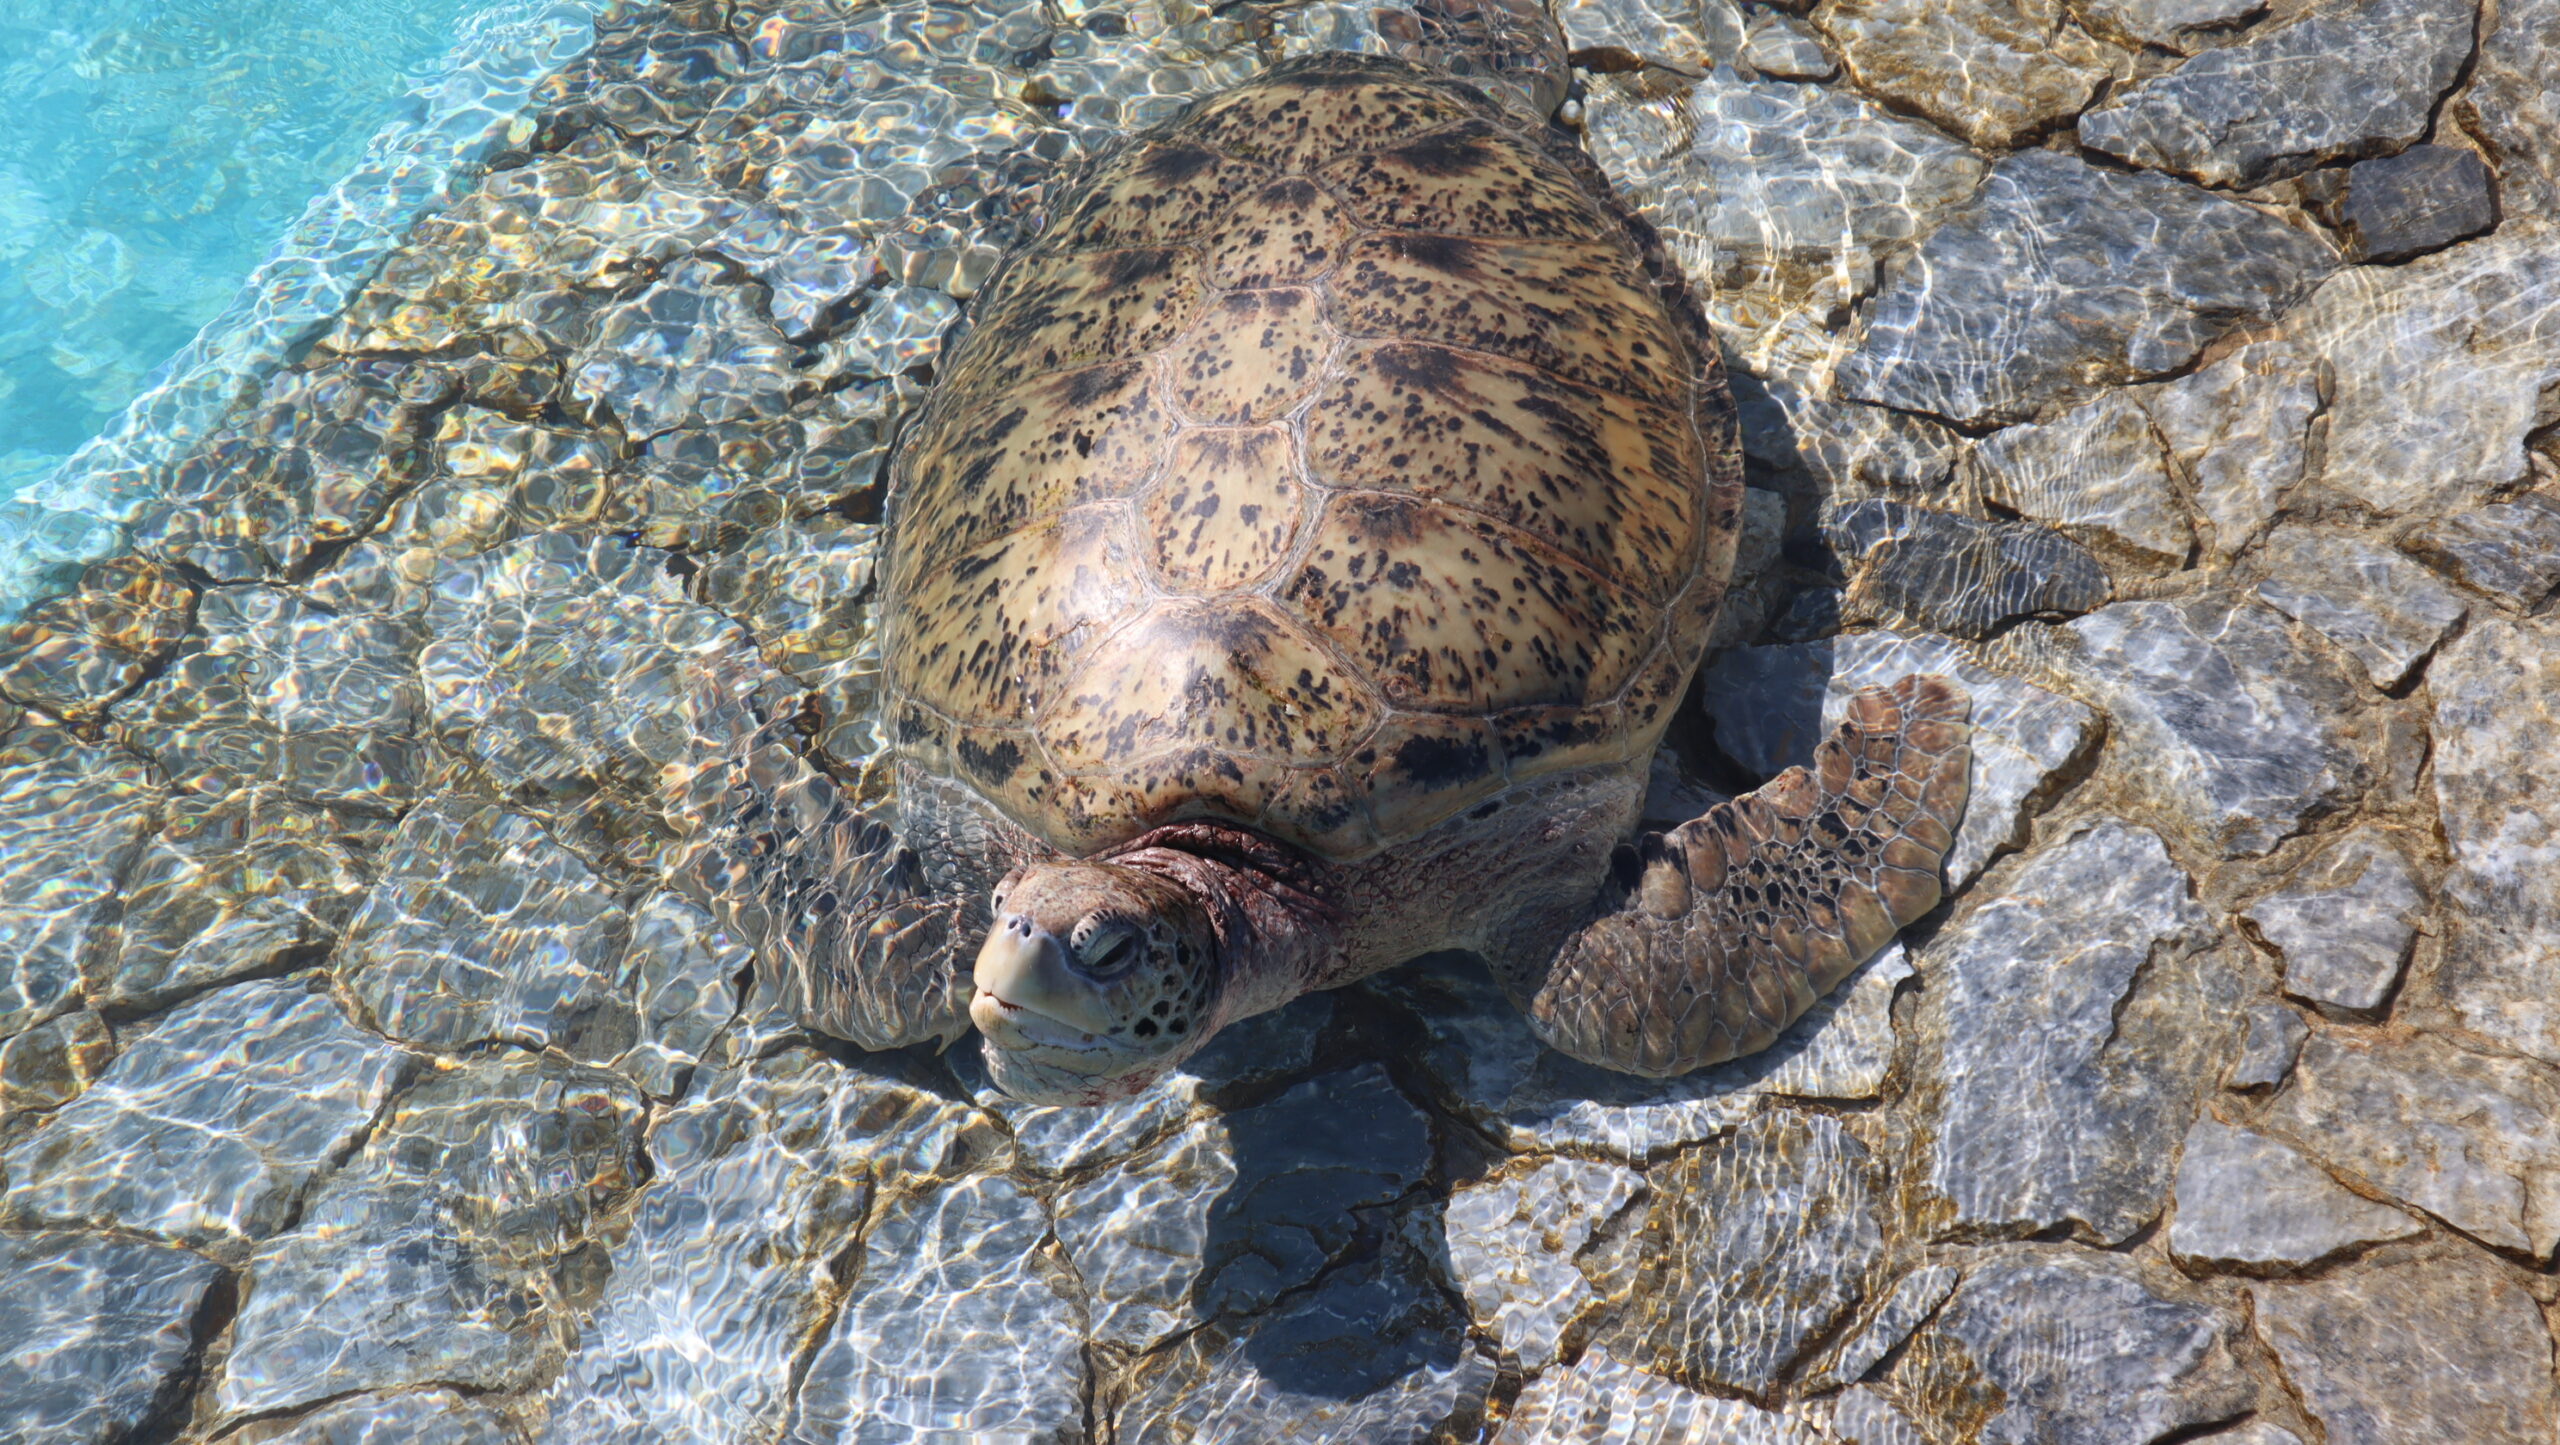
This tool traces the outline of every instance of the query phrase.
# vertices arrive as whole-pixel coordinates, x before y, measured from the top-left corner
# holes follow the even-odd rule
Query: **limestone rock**
[[[2048,423],[2010,427],[1983,441],[1972,454],[1971,476],[1983,499],[2035,520],[2049,522],[2074,535],[2172,566],[2186,559],[2192,533],[2176,499],[2161,443],[2147,414],[2123,391],[2110,391]]]
[[[0,1398],[6,1398],[10,1440],[17,1445],[101,1445],[134,1437],[182,1407],[184,1397],[171,1389],[194,1347],[198,1309],[224,1271],[186,1250],[116,1238],[48,1232],[0,1237]]]
[[[2560,1062],[2560,875],[2548,861],[2560,851],[2560,759],[2551,747],[2560,695],[2560,636],[2549,623],[2481,618],[2438,659],[2429,681],[2434,700],[2434,783],[2443,834],[2453,865],[2443,881],[2447,938],[2434,986],[2465,1027],[2547,1062]]]
[[[1781,470],[1804,470],[1825,495],[1844,505],[1867,497],[1886,496],[1907,502],[1925,501],[1945,491],[1966,439],[1943,424],[1905,412],[1824,398],[1817,389],[1776,376],[1757,376],[1738,370],[1728,373],[1741,421],[1744,455]]]
[[[802,1380],[787,1441],[800,1445],[861,1441],[868,1445],[996,1437],[1029,1441],[1071,1439],[1084,1421],[1083,1311],[1045,1267],[1040,1248],[1050,1224],[1038,1201],[1002,1177],[975,1177],[928,1196],[902,1198],[888,1205],[865,1238],[860,1276]]]
[[[2309,1412],[2320,1420],[2332,1445],[2383,1445],[2387,1442],[2529,1440],[2549,1437],[2560,1412],[2553,1385],[2550,1337],[2534,1298],[2504,1271],[2470,1254],[2449,1254],[2385,1267],[2370,1267],[2302,1283],[2263,1286],[2254,1292],[2259,1325]]]
[[[2560,57],[2550,41],[2560,30],[2560,5],[2551,0],[2504,0],[2480,40],[2472,85],[2458,102],[2497,163],[2508,210],[2516,215],[2549,214],[2560,202],[2560,147],[2552,139],[2560,133]]]
[[[2097,31],[2133,45],[2148,45],[2188,55],[2212,42],[2210,36],[2246,23],[2261,9],[2250,0],[2089,0],[2074,9],[2076,14]]]
[[[1962,1286],[1911,1343],[1893,1378],[1917,1418],[1950,1431],[1978,1419],[1974,1437],[1988,1445],[2131,1445],[2246,1411],[2256,1388],[2232,1356],[2238,1330],[2219,1309],[2188,1296],[2172,1274],[2156,1273],[2122,1256],[2012,1245],[1989,1253],[1971,1267]]]
[[[2287,993],[2310,1001],[2353,1010],[2372,1010],[2391,995],[2427,907],[2426,897],[2402,855],[2380,832],[2367,827],[2332,847],[2287,890],[2260,901],[2242,914],[2282,956]]]
[[[2021,144],[2032,131],[2081,109],[2118,56],[2086,36],[2055,5],[2039,0],[2010,0],[1978,5],[1947,4],[1932,0],[1829,0],[1816,11],[1815,22],[1833,39],[1859,86],[1921,113],[1978,146],[1999,149]]]
[[[1555,18],[1569,46],[1578,51],[1595,48],[1627,50],[1649,63],[1701,73],[1719,65],[1729,66],[1743,43],[1745,21],[1732,0],[1710,0],[1695,6],[1663,5],[1657,0],[1565,0],[1556,7]]]
[[[2300,1015],[2276,999],[2263,999],[2249,1006],[2246,1028],[2237,1057],[2226,1077],[2226,1086],[2243,1091],[2280,1085],[2288,1077],[2310,1032]]]
[[[2268,1120],[2337,1173],[2378,1194],[2415,1206],[2494,1246],[2543,1259],[2560,1243],[2560,1074],[2527,1061],[2470,1052],[2429,1034],[2359,1043],[2325,1030],[2306,1045],[2290,1086],[2277,1100]]]
[[[1991,669],[1956,643],[1932,635],[1877,630],[1813,642],[1735,650],[1711,664],[1704,676],[1704,694],[1719,746],[1745,768],[1765,776],[1808,761],[1815,746],[1843,716],[1849,698],[1862,687],[1893,684],[1905,675],[1936,672],[1956,677],[1972,694],[1973,790],[1947,866],[1949,884],[1959,888],[1977,876],[1998,852],[2019,842],[2023,824],[2052,777],[2075,762],[2097,737],[2098,717],[2080,702]]]
[[[1952,1265],[1927,1265],[1904,1274],[1866,1318],[1844,1333],[1838,1346],[1815,1367],[1804,1372],[1801,1382],[1808,1390],[1854,1383],[1905,1341],[1947,1298],[1961,1278],[1961,1272]]]
[[[1880,1389],[1862,1385],[1843,1390],[1835,1399],[1830,1428],[1839,1445],[1929,1445],[1928,1438],[1894,1400]]]
[[[391,813],[411,802],[429,764],[420,732],[422,698],[413,668],[418,639],[410,627],[390,617],[338,617],[283,589],[250,586],[212,589],[198,603],[196,630],[165,669],[116,710],[125,742],[158,761],[174,783],[207,794],[264,782],[311,803]]]
[[[89,956],[86,982],[92,998],[119,1007],[155,1007],[175,997],[330,947],[367,890],[366,876],[344,837],[349,820],[261,784],[211,796],[187,792],[173,797],[133,865],[115,942]]]
[[[1766,1096],[1836,1099],[1871,1099],[1880,1091],[1894,1052],[1890,1010],[1896,982],[1910,975],[1911,962],[1897,943],[1867,962],[1762,1053],[1667,1080],[1648,1080],[1593,1068],[1541,1046],[1480,965],[1442,957],[1373,979],[1366,988],[1403,1006],[1418,1020],[1427,1040],[1419,1063],[1443,1092],[1450,1108],[1517,1152],[1541,1151],[1577,1145],[1638,1162],[1664,1149],[1705,1140],[1737,1125]]]
[[[608,407],[633,433],[653,433],[688,424],[712,424],[741,417],[778,415],[810,380],[798,367],[799,352],[779,333],[749,290],[731,283],[717,262],[688,258],[667,269],[648,289],[622,303],[606,307],[596,318],[593,343],[576,360],[572,386],[579,400]]]
[[[655,1122],[648,1143],[658,1169],[610,1254],[611,1275],[548,1399],[547,1443],[689,1438],[728,1441],[774,1438],[784,1426],[793,1365],[834,1304],[837,1272],[877,1197],[922,1192],[972,1171],[992,1133],[965,1108],[805,1050],[790,1050],[725,1073]]]
[[[2368,769],[2348,728],[2352,699],[2347,680],[2293,643],[2280,616],[2263,606],[2198,600],[2121,602],[2062,626],[2078,650],[2061,664],[2108,712],[2118,745],[2142,760],[2129,779],[2167,815],[2179,819],[2200,845],[2227,857],[2259,856],[2315,818],[2345,805],[2367,782]]]
[[[2270,574],[2256,586],[2257,594],[2271,605],[2329,638],[2358,658],[2376,688],[2396,688],[2467,614],[2461,598],[2420,566],[2352,534],[2286,528],[2272,536],[2261,555]]]
[[[2539,493],[2528,493],[2515,500],[2449,516],[2427,518],[2403,543],[2412,553],[2437,566],[2457,580],[2518,611],[2532,611],[2560,585],[2560,501]]]
[[[147,828],[155,796],[150,769],[128,752],[83,743],[61,728],[24,723],[0,741],[0,836],[11,840],[0,852],[0,1035],[13,1034],[71,1008],[83,960],[101,948],[116,916],[115,895]]]
[[[2083,397],[2105,384],[2149,377],[2180,367],[2231,324],[2280,314],[2336,264],[2328,245],[2246,207],[2163,176],[2103,171],[2064,154],[2038,149],[2014,153],[1892,274],[1866,311],[1862,338],[1836,374],[1840,396],[1973,423],[2026,421],[2037,409]]]
[[[2169,1184],[2174,1141],[2187,1125],[2225,1041],[2212,1021],[2229,1015],[2231,979],[2199,955],[2206,918],[2156,834],[2108,818],[2028,857],[1990,896],[1938,935],[1923,957],[1925,985],[1916,1011],[1912,1095],[1922,1128],[1918,1179],[1943,1232],[2040,1231],[2068,1224],[2108,1244],[2125,1239],[2158,1213]]]
[[[557,1327],[555,1270],[640,1176],[639,1137],[646,1103],[628,1082],[540,1055],[495,1056],[433,1073],[403,1096],[358,1154],[314,1192],[295,1231],[267,1243],[253,1258],[216,1401],[230,1415],[267,1413],[349,1393],[440,1383],[493,1391],[523,1388],[545,1361],[546,1327]]]
[[[1720,341],[1762,369],[1792,375],[1819,369],[1832,344],[1829,316],[1871,287],[1879,256],[1921,236],[1978,185],[1986,166],[1961,145],[1850,90],[1739,76],[1727,62],[1691,85],[1676,116],[1636,102],[1594,97],[1584,123],[1595,159],[1641,206],[1687,274],[1709,282],[1699,293]]]
[[[2237,555],[2263,529],[2287,494],[2307,474],[2309,425],[2323,403],[2309,358],[2283,342],[2254,342],[2187,376],[2136,392],[2211,529],[2210,550],[2223,559]]]
[[[1350,1251],[1368,1232],[1376,1211],[1411,1187],[1429,1168],[1430,1144],[1427,1122],[1373,1064],[1307,1081],[1256,1108],[1202,1119],[1158,1146],[1070,1185],[1056,1203],[1058,1238],[1089,1290],[1095,1336],[1143,1349],[1199,1322],[1260,1309]]]
[[[1112,1421],[1112,1438],[1134,1445],[1169,1445],[1212,1440],[1285,1440],[1313,1445],[1416,1445],[1439,1436],[1445,1423],[1478,1416],[1495,1376],[1494,1366],[1466,1339],[1464,1319],[1448,1305],[1413,1250],[1398,1248],[1337,1270],[1311,1290],[1258,1317],[1230,1325],[1212,1324],[1141,1360]]]
[[[191,622],[196,590],[173,570],[139,554],[93,565],[84,571],[76,592],[36,604],[0,630],[0,692],[74,723],[92,721],[173,650]]]
[[[1561,1332],[1599,1297],[1575,1263],[1576,1254],[1642,1189],[1642,1176],[1623,1166],[1569,1158],[1549,1158],[1528,1171],[1454,1193],[1444,1215],[1450,1267],[1477,1321],[1525,1371],[1534,1372],[1554,1363]]]
[[[1884,1249],[1876,1165],[1868,1151],[1828,1116],[1773,1112],[1749,1120],[1735,1135],[1663,1166],[1653,1179],[1653,1210],[1645,1234],[1649,1249],[1635,1297],[1609,1348],[1691,1387],[1765,1397],[1810,1345],[1834,1332],[1873,1287]]]
[[[359,1396],[336,1402],[294,1419],[253,1422],[225,1438],[240,1445],[519,1445],[521,1437],[497,1407],[443,1388],[391,1396]]]
[[[1720,1445],[1830,1445],[1823,1431],[1807,1421],[1730,1400],[1700,1394],[1612,1359],[1604,1350],[1593,1349],[1571,1368],[1548,1371],[1525,1389],[1489,1445],[1681,1445],[1694,1441],[1713,1441]]]
[[[2427,133],[2437,99],[2448,90],[2468,56],[2476,7],[2472,0],[2362,0],[2316,8],[2292,22],[2259,29],[2235,44],[2201,53],[2166,75],[2135,85],[2079,119],[2081,144],[2139,165],[2158,167],[2219,186],[2253,186],[2295,175],[2331,157],[2366,155],[2407,145]]]
[[[78,1096],[94,1082],[114,1057],[114,1044],[106,1024],[95,1012],[81,1011],[57,1017],[0,1043],[0,1125],[18,1113],[52,1109]]]
[[[2430,517],[2454,512],[2527,475],[2524,440],[2539,424],[2539,398],[2560,376],[2560,350],[2550,339],[2560,320],[2560,248],[2551,223],[2521,219],[2482,239],[2393,267],[2354,267],[2335,275],[2282,323],[2282,331],[2331,376],[2324,477],[2327,485],[2386,514]]]
[[[2169,1232],[2169,1248],[2181,1259],[2208,1265],[2307,1266],[2349,1248],[2418,1234],[2424,1227],[2399,1211],[2364,1199],[2340,1186],[2303,1155],[2263,1135],[2207,1119],[2198,1121],[2186,1137],[2176,1184],[2177,1213]]]
[[[0,1207],[16,1219],[124,1229],[232,1252],[271,1233],[293,1215],[306,1184],[357,1139],[409,1071],[409,1058],[349,1024],[329,997],[307,992],[298,979],[242,983],[184,1004],[129,1044],[100,1080],[0,1157],[10,1185]]]
[[[2346,237],[2345,254],[2351,262],[2397,262],[2490,231],[2499,221],[2488,167],[2474,151],[2423,143],[2395,155],[2368,160],[2347,168],[2316,171],[2303,179],[2305,198],[2324,219]]]
[[[2077,615],[2103,605],[2114,595],[2104,567],[2083,546],[2053,528],[2017,521],[1984,521],[1954,513],[1883,500],[1867,500],[1841,507],[1826,521],[1825,530],[1850,560],[1851,587],[1839,604],[1849,617],[1978,638],[2019,617],[2040,614]]]

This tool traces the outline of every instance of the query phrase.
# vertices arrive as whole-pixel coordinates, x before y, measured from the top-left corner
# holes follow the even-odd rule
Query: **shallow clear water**
[[[315,195],[355,164],[378,129],[398,119],[411,89],[440,72],[460,26],[488,0],[109,0],[77,7],[0,0],[0,113],[9,116],[10,139],[0,147],[0,495],[16,491],[96,434],[227,301]]]

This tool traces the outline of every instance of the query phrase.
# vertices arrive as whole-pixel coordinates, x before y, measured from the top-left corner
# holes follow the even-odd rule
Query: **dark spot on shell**
[[[1485,165],[1490,158],[1491,150],[1475,137],[1458,133],[1445,133],[1417,140],[1393,153],[1421,174],[1444,177],[1464,174]]]
[[[1379,374],[1391,383],[1431,393],[1445,393],[1455,390],[1466,372],[1466,363],[1457,353],[1440,347],[1401,344],[1380,347],[1373,355],[1372,362]]]
[[[1168,145],[1152,152],[1139,168],[1139,174],[1147,180],[1170,186],[1181,185],[1217,164],[1217,154],[1202,147],[1187,145]]]
[[[961,763],[968,771],[993,785],[1000,785],[1010,778],[1022,761],[1022,751],[1016,743],[1008,739],[991,748],[982,747],[973,740],[963,738],[957,746],[956,753]]]
[[[1426,267],[1452,274],[1469,274],[1477,269],[1479,249],[1476,243],[1465,238],[1432,234],[1400,234],[1392,237],[1389,244],[1404,258]]]
[[[1107,253],[1096,258],[1096,268],[1102,281],[1112,287],[1134,286],[1168,274],[1174,266],[1176,253],[1173,248],[1141,248]]]
[[[1418,735],[1407,740],[1396,750],[1395,763],[1412,780],[1427,788],[1438,788],[1479,778],[1489,769],[1489,757],[1482,742]]]

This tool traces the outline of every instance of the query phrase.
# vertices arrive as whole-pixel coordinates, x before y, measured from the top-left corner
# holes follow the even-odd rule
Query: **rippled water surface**
[[[314,195],[349,168],[377,131],[397,118],[410,89],[439,71],[463,21],[488,7],[487,0],[116,0],[73,6],[10,0],[0,7],[0,112],[8,115],[9,141],[0,148],[0,494],[47,470],[95,433],[223,306]]]

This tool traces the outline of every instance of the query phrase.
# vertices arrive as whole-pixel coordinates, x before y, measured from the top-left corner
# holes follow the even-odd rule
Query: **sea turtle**
[[[1666,1076],[1756,1050],[1940,897],[1939,871],[1968,791],[1967,699],[1943,677],[1860,692],[1812,762],[1669,832],[1634,836],[1653,751],[1689,684],[1731,570],[1742,491],[1735,414],[1712,341],[1658,244],[1567,140],[1439,69],[1394,58],[1334,54],[1280,65],[1124,145],[1066,190],[1043,234],[999,268],[890,462],[881,569],[885,766],[865,792],[777,760],[741,805],[747,831],[768,830],[740,885],[760,889],[778,984],[805,1024],[877,1048],[981,1032],[993,1082],[1023,1100],[1094,1103],[1137,1091],[1231,1022],[1437,949],[1479,952],[1546,1043],[1611,1070]]]

